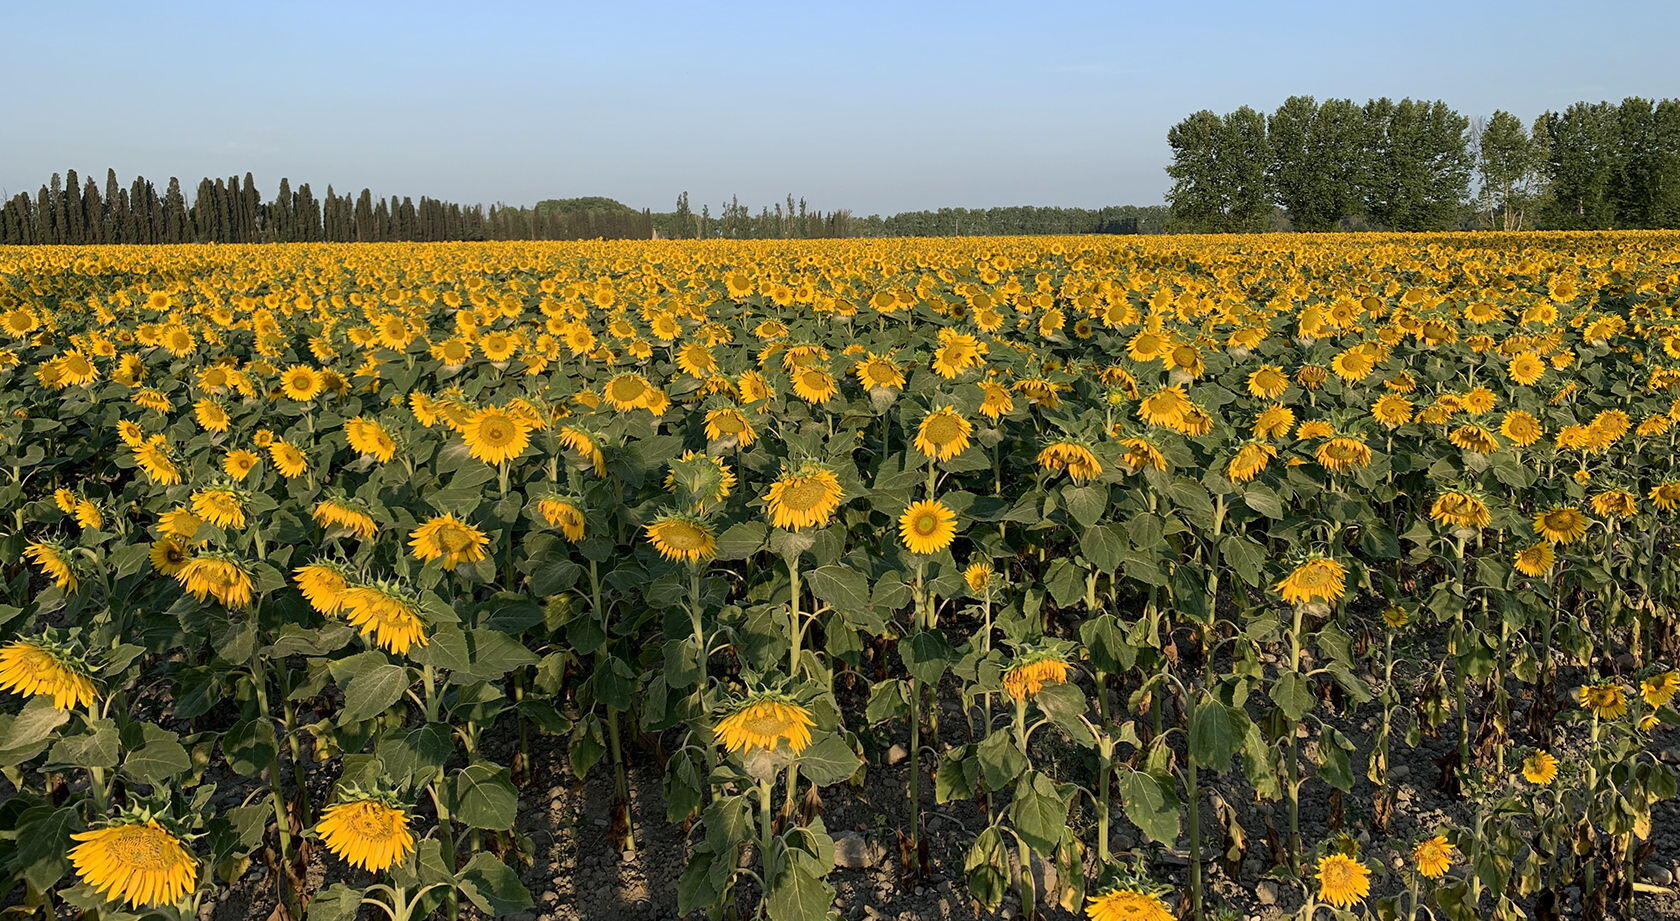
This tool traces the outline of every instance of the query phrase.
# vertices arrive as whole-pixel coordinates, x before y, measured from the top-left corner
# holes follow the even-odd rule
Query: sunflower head
[[[790,530],[824,526],[829,522],[845,497],[843,488],[836,474],[824,465],[814,462],[806,462],[791,470],[785,470],[780,478],[773,483],[765,497],[773,526]]]
[[[738,698],[730,702],[723,717],[716,722],[713,733],[729,752],[775,751],[784,744],[789,752],[798,754],[808,747],[812,739],[811,728],[816,724],[811,710],[792,695],[772,690],[761,690]]]
[[[1320,554],[1305,556],[1283,579],[1276,583],[1275,588],[1289,604],[1333,603],[1345,595],[1345,579],[1347,572],[1344,566],[1333,558]]]
[[[392,792],[380,789],[364,790],[352,783],[340,786],[335,802],[324,810],[315,830],[332,853],[354,866],[374,872],[384,871],[407,857],[414,850],[414,837],[409,827],[411,816],[409,806]]]
[[[140,800],[116,816],[87,831],[70,835],[75,844],[67,855],[79,878],[111,902],[124,902],[133,907],[160,907],[178,904],[196,888],[199,862],[190,849],[192,837],[167,811]]]
[[[1549,785],[1556,778],[1558,771],[1558,762],[1555,756],[1543,750],[1534,750],[1523,760],[1521,769],[1524,780],[1537,785]]]
[[[1412,851],[1412,864],[1420,874],[1431,879],[1440,879],[1451,866],[1456,855],[1456,849],[1445,835],[1436,835],[1419,842]]]
[[[911,504],[898,519],[900,537],[906,549],[915,554],[929,554],[936,553],[951,545],[956,533],[956,512],[938,500],[924,500]]]
[[[1370,870],[1355,854],[1343,853],[1332,853],[1321,857],[1317,863],[1318,898],[1338,908],[1346,909],[1366,897],[1370,890]]]
[[[0,648],[0,688],[26,696],[48,696],[59,710],[68,710],[89,706],[98,696],[92,677],[96,673],[80,644],[70,633],[50,628],[36,636],[16,639]]]
[[[692,451],[687,451],[671,464],[665,482],[666,488],[697,511],[722,502],[730,493],[737,480],[733,471],[717,457]]]
[[[658,552],[667,559],[687,563],[703,563],[713,558],[717,552],[716,538],[711,526],[699,515],[683,512],[671,512],[659,516],[645,527],[646,534]]]
[[[1027,700],[1037,695],[1047,686],[1067,681],[1071,666],[1069,662],[1069,645],[1064,642],[1053,641],[1023,649],[1003,672],[1002,681],[1005,690],[1012,699],[1019,701]]]

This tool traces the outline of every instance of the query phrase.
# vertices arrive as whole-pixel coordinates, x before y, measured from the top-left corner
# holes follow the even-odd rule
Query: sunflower
[[[1372,449],[1358,438],[1349,436],[1337,436],[1319,445],[1315,452],[1315,457],[1320,465],[1333,472],[1342,472],[1367,466],[1372,460]]]
[[[1047,685],[1064,683],[1067,679],[1070,664],[1060,653],[1048,650],[1040,650],[1027,653],[1018,659],[1001,675],[1004,689],[1012,699],[1020,701],[1034,697]]]
[[[1431,879],[1438,879],[1444,875],[1453,862],[1457,850],[1445,836],[1438,835],[1422,841],[1415,846],[1412,853],[1412,862],[1420,874]]]
[[[190,551],[175,537],[165,537],[151,543],[148,550],[148,557],[154,569],[166,576],[174,576],[191,558]]]
[[[452,569],[459,565],[476,563],[486,558],[488,538],[483,532],[449,514],[432,517],[411,532],[409,542],[414,556],[424,562],[439,560],[443,569]]]
[[[1533,518],[1533,526],[1536,533],[1550,543],[1567,544],[1575,542],[1586,534],[1588,523],[1586,516],[1577,509],[1570,507],[1558,507],[1536,514]]]
[[[108,826],[70,835],[77,843],[67,854],[80,879],[111,901],[123,901],[132,906],[160,907],[179,903],[194,889],[197,876],[197,862],[180,838],[154,819],[118,821]]]
[[[315,369],[306,365],[295,365],[287,370],[281,377],[281,391],[290,399],[301,402],[313,400],[323,392],[325,386],[321,374]]]
[[[75,592],[78,588],[79,583],[68,552],[63,546],[54,542],[39,541],[28,544],[23,554],[37,565],[61,589],[68,592]]]
[[[966,584],[972,593],[979,595],[986,591],[989,587],[994,574],[993,566],[989,562],[981,560],[970,564],[964,571],[963,576]]]
[[[1642,698],[1652,707],[1661,707],[1667,705],[1680,691],[1680,672],[1668,671],[1642,679],[1640,690]]]
[[[416,645],[424,646],[428,644],[419,601],[396,585],[382,582],[350,587],[342,595],[342,605],[345,619],[360,630],[362,637],[372,635],[377,644],[390,652],[404,654]]]
[[[1556,778],[1558,763],[1556,757],[1546,751],[1536,750],[1525,758],[1521,767],[1522,775],[1528,782],[1543,786],[1548,785]]]
[[[167,486],[179,484],[182,480],[180,470],[171,457],[171,449],[164,435],[156,434],[149,437],[145,442],[131,446],[136,462],[152,480],[160,485]]]
[[[230,424],[229,416],[224,408],[214,400],[206,398],[198,401],[194,404],[194,416],[197,423],[205,430],[218,433],[228,431]]]
[[[27,696],[49,696],[59,710],[70,710],[91,705],[97,696],[86,666],[70,644],[58,642],[50,636],[15,640],[0,648],[0,689],[9,690]]]
[[[918,554],[932,554],[944,549],[953,542],[956,532],[955,524],[956,513],[938,500],[924,500],[911,504],[898,519],[900,538],[910,552]]]
[[[195,515],[216,527],[224,529],[235,529],[245,527],[246,517],[242,496],[234,490],[225,488],[214,488],[194,492],[191,497],[190,504]]]
[[[473,414],[464,427],[463,435],[472,457],[485,463],[500,464],[518,457],[529,444],[530,427],[524,420],[502,409],[486,408]]]
[[[358,454],[364,457],[370,457],[381,463],[388,462],[394,458],[397,446],[393,437],[378,420],[366,417],[355,417],[345,422],[344,427],[348,444]]]
[[[1140,402],[1136,412],[1138,417],[1147,425],[1176,428],[1187,418],[1194,405],[1187,395],[1183,387],[1175,385],[1162,388]]]
[[[804,367],[792,373],[792,381],[795,394],[805,401],[815,404],[825,403],[838,394],[838,387],[832,375],[820,368]]]
[[[811,711],[787,697],[770,692],[760,692],[736,703],[714,727],[714,735],[729,752],[764,750],[772,751],[785,742],[791,753],[798,754],[808,747],[812,739],[810,730],[815,724]]]
[[[1414,408],[1411,401],[1396,393],[1390,393],[1381,397],[1371,405],[1371,414],[1379,423],[1388,428],[1394,428],[1412,421]]]
[[[1515,568],[1523,574],[1532,577],[1539,577],[1548,574],[1555,563],[1556,555],[1551,542],[1541,542],[1518,550],[1514,559]]]
[[[871,354],[852,366],[852,372],[864,389],[889,391],[903,388],[906,380],[902,370],[890,358]]]
[[[363,539],[372,538],[379,527],[368,509],[359,501],[341,498],[330,498],[318,502],[312,511],[312,517],[323,529],[341,528],[357,538]]]
[[[1275,588],[1287,603],[1298,604],[1320,601],[1334,602],[1344,596],[1346,570],[1337,560],[1322,556],[1308,558],[1276,584]]]
[[[1595,717],[1603,719],[1617,719],[1627,713],[1627,702],[1625,692],[1617,683],[1607,681],[1588,684],[1577,688],[1575,695],[1581,706],[1591,711]]]
[[[1624,489],[1610,489],[1593,496],[1590,503],[1595,513],[1606,518],[1627,519],[1637,513],[1637,499],[1632,493]]]
[[[826,525],[845,498],[843,489],[836,475],[825,467],[812,463],[803,466],[794,472],[784,472],[780,479],[773,483],[765,497],[773,526],[791,530]]]
[[[1491,514],[1485,502],[1477,496],[1462,491],[1450,491],[1439,496],[1432,505],[1430,513],[1432,520],[1460,529],[1477,530],[1488,527],[1491,523]]]
[[[1145,437],[1120,438],[1118,444],[1126,450],[1122,457],[1122,462],[1133,473],[1148,469],[1163,471],[1167,469],[1169,465],[1167,457],[1152,441]]]
[[[1262,400],[1274,400],[1285,392],[1290,382],[1288,377],[1279,366],[1263,365],[1248,376],[1246,383],[1247,389],[1250,394]]]
[[[1680,508],[1680,481],[1669,481],[1653,487],[1647,496],[1659,510],[1668,511]]]
[[[1338,908],[1348,908],[1369,894],[1369,883],[1370,871],[1364,864],[1345,854],[1332,854],[1319,859],[1317,866],[1317,875],[1320,899]]]
[[[697,516],[681,513],[669,513],[660,516],[645,528],[646,534],[658,552],[667,559],[679,562],[698,563],[708,561],[715,556],[717,548],[715,536],[709,526]]]
[[[737,409],[730,407],[722,407],[706,412],[704,419],[706,436],[709,441],[716,443],[730,443],[740,447],[749,447],[756,439],[756,432],[745,416]]]
[[[574,542],[581,540],[584,534],[585,520],[584,514],[574,501],[557,495],[550,494],[538,500],[537,509],[549,526],[558,527],[567,539]]]
[[[354,866],[373,872],[382,872],[406,857],[414,850],[414,837],[409,828],[410,816],[406,810],[380,797],[357,797],[326,807],[316,829],[329,851]]]
[[[1450,442],[1461,449],[1469,452],[1482,454],[1491,453],[1498,450],[1498,443],[1487,429],[1476,425],[1464,425],[1453,430],[1449,436]]]
[[[319,561],[293,569],[294,579],[305,599],[316,611],[329,616],[339,614],[345,607],[347,594],[353,586],[349,570],[342,565],[325,561]]]
[[[947,405],[928,413],[919,425],[914,444],[918,451],[935,461],[943,461],[956,456],[968,447],[973,425],[951,406]]]
[[[1114,888],[1095,896],[1089,897],[1086,909],[1087,921],[1174,921],[1174,916],[1158,896],[1138,889],[1128,888]]]
[[[563,426],[554,434],[558,441],[565,447],[576,452],[589,463],[597,476],[605,475],[606,470],[605,456],[598,444],[590,434],[579,428],[571,426]]]
[[[1104,469],[1100,461],[1088,446],[1074,440],[1063,440],[1051,444],[1042,449],[1036,459],[1041,468],[1048,472],[1064,471],[1076,482],[1083,482],[1101,475]]]
[[[224,458],[221,466],[225,475],[234,480],[243,480],[261,464],[260,457],[252,451],[241,449],[237,449],[229,452]]]
[[[1277,448],[1258,440],[1243,445],[1229,461],[1226,468],[1226,477],[1235,483],[1245,483],[1252,480],[1265,470],[1271,460],[1277,456]]]
[[[243,607],[252,601],[254,586],[253,577],[242,563],[224,555],[203,555],[189,560],[174,574],[174,578],[200,601],[213,597],[220,603],[229,608]]]
[[[718,504],[728,497],[737,482],[734,472],[718,458],[690,450],[683,453],[679,458],[672,462],[665,479],[665,488],[692,501],[693,507],[697,511],[706,506]]]
[[[289,479],[303,476],[308,468],[308,457],[302,450],[284,440],[275,439],[268,447],[270,456],[281,475]]]

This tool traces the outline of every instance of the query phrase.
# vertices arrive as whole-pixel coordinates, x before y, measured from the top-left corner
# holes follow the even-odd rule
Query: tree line
[[[1680,100],[1629,97],[1620,102],[1576,103],[1559,112],[1546,111],[1529,126],[1505,110],[1474,121],[1440,101],[1374,99],[1361,103],[1296,95],[1268,115],[1246,106],[1222,115],[1203,109],[1169,129],[1172,187],[1168,194],[1173,229],[1224,232],[1365,230],[1528,229],[1651,229],[1680,227]]]
[[[543,200],[530,207],[465,205],[427,197],[378,197],[368,189],[340,195],[330,185],[319,197],[307,182],[294,187],[283,177],[272,199],[261,194],[252,175],[200,180],[189,199],[178,179],[171,177],[161,195],[152,182],[140,176],[124,187],[109,169],[103,186],[70,170],[54,175],[33,194],[19,193],[0,205],[0,244],[156,244],[199,243],[728,238],[732,239],[1117,233],[1154,233],[1166,230],[1169,216],[1165,206],[1120,206],[1095,209],[1034,207],[954,208],[860,217],[847,210],[820,211],[793,197],[755,211],[735,198],[721,204],[716,216],[706,204],[695,212],[685,191],[671,212],[641,211],[606,197]]]

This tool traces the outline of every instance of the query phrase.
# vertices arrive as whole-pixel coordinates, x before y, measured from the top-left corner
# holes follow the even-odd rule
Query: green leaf
[[[1273,682],[1269,695],[1291,722],[1298,722],[1313,708],[1315,701],[1309,681],[1297,672],[1284,672]]]
[[[120,753],[120,738],[115,723],[107,718],[94,721],[93,731],[62,738],[53,745],[48,756],[48,764],[87,768],[113,768],[118,764]]]
[[[1052,854],[1068,831],[1067,823],[1070,803],[1063,798],[1055,783],[1045,774],[1033,771],[1017,788],[1015,797],[1009,809],[1012,826],[1030,848],[1044,855]]]
[[[773,881],[765,899],[765,910],[770,921],[827,921],[836,891],[823,879],[812,874],[797,864],[793,864]]]
[[[385,664],[376,666],[360,673],[351,679],[344,693],[344,706],[339,719],[341,726],[369,719],[381,713],[399,700],[412,682],[407,667],[393,664]]]
[[[21,750],[45,741],[61,726],[70,720],[70,713],[57,708],[49,696],[35,696],[30,699],[12,721],[6,732],[0,736],[0,751]]]
[[[475,762],[454,775],[455,818],[471,827],[502,831],[512,828],[517,812],[517,792],[509,781],[506,769],[483,762]]]
[[[318,891],[311,896],[306,913],[306,921],[354,921],[362,906],[363,891],[341,883],[336,883],[326,888]]]
[[[38,891],[45,891],[59,881],[71,866],[66,855],[71,846],[70,834],[80,824],[73,807],[53,808],[49,806],[37,806],[24,811],[18,821],[15,846],[8,863],[12,871],[26,878]]]
[[[1171,847],[1177,840],[1180,824],[1180,804],[1172,782],[1143,771],[1123,772],[1118,786],[1123,808],[1128,818],[1152,841]]]
[[[1006,729],[1000,729],[995,731],[975,747],[979,762],[981,779],[987,789],[995,792],[1003,790],[1027,769],[1028,763],[1025,756],[1016,745],[1012,733]]]
[[[843,564],[832,564],[819,567],[803,574],[814,596],[841,613],[867,613],[870,608],[870,588],[868,579],[863,573]]]
[[[123,765],[123,771],[135,779],[150,784],[156,784],[191,768],[191,760],[187,751],[177,740],[176,734],[150,724],[132,724],[124,734],[124,740],[131,750]],[[137,734],[140,745],[135,744]]]
[[[1107,484],[1094,484],[1079,487],[1063,488],[1062,495],[1063,501],[1070,514],[1079,525],[1085,528],[1092,528],[1107,510],[1109,499]]]
[[[853,776],[863,761],[837,733],[829,733],[807,748],[799,755],[800,772],[814,784],[819,787],[841,782]]]
[[[1242,741],[1243,725],[1231,708],[1209,696],[1204,696],[1196,707],[1190,723],[1189,744],[1190,757],[1199,765],[1221,770],[1228,766]]]
[[[717,559],[727,561],[746,559],[759,551],[763,546],[768,534],[768,527],[762,522],[744,522],[733,525],[725,530],[717,539]]]
[[[1220,544],[1221,553],[1225,561],[1245,583],[1252,587],[1260,585],[1266,553],[1264,546],[1258,543],[1236,535],[1225,537]]]
[[[1087,702],[1082,691],[1070,681],[1045,686],[1032,700],[1048,718],[1075,744],[1088,748],[1095,745],[1095,737],[1082,718],[1087,708]]]
[[[954,652],[944,634],[939,631],[924,630],[911,635],[899,644],[899,652],[904,665],[911,675],[919,681],[929,686],[936,685],[948,668]]]
[[[480,852],[474,855],[459,874],[459,889],[480,910],[493,917],[499,917],[523,911],[534,906],[532,897],[515,872],[490,853]]]
[[[391,778],[402,783],[425,783],[438,776],[453,749],[453,733],[447,724],[434,722],[412,727],[403,727],[381,736],[375,752]]]

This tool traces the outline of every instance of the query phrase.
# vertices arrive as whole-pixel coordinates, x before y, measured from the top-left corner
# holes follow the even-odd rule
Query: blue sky
[[[1680,3],[1296,2],[771,3],[239,2],[118,3],[12,0],[0,7],[0,190],[33,190],[53,171],[140,173],[158,182],[252,171],[267,194],[281,178],[392,194],[517,203],[594,193],[665,211],[685,188],[697,207],[736,195],[755,206],[795,194],[819,208],[849,207],[858,214],[957,205],[1158,203],[1166,188],[1166,128],[1195,109],[1272,108],[1291,94],[1441,98],[1472,117],[1503,107],[1525,118],[1579,100],[1680,94]]]

